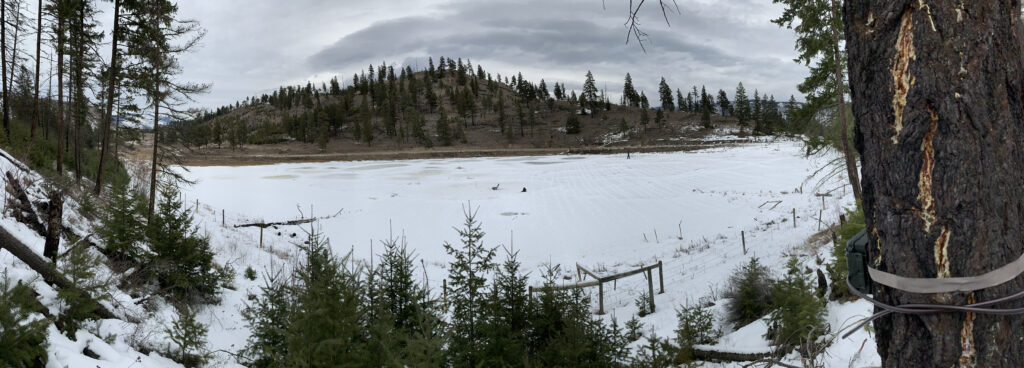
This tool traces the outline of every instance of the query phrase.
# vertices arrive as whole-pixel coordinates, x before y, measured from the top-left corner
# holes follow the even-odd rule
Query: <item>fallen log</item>
[[[66,289],[72,287],[72,283],[57,270],[54,264],[41,257],[33,251],[4,228],[0,226],[0,249],[9,251],[13,255],[24,263],[41,276],[46,283],[58,289]],[[136,319],[126,316],[122,317],[118,316],[113,313],[100,303],[96,303],[97,307],[94,312],[95,316],[104,319],[121,319],[136,323],[141,322]]]
[[[727,352],[705,349],[695,346],[693,349],[693,359],[704,361],[731,362],[746,362],[759,361],[772,355],[768,352],[758,353],[747,353]]]
[[[265,228],[273,226],[289,226],[300,225],[315,222],[315,221],[329,219],[338,216],[342,211],[341,209],[333,215],[320,217],[314,217],[287,221],[275,222],[262,222],[232,225],[236,228],[251,227]]]
[[[12,194],[15,203],[11,206],[13,217],[20,222],[24,223],[41,236],[45,236],[46,230],[39,218],[35,210],[33,205],[20,181],[13,175],[11,171],[6,171],[6,177],[8,186],[4,189]]]

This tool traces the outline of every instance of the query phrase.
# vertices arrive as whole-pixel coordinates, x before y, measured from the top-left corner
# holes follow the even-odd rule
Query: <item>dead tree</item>
[[[1024,61],[1020,1],[974,0],[849,0],[843,5],[853,114],[856,119],[855,144],[862,158],[864,208],[873,268],[900,276],[938,279],[981,275],[1015,261],[1024,251],[1024,198],[1011,192],[1024,185]],[[920,314],[893,313],[875,321],[877,349],[885,367],[1024,367],[1024,339],[1019,338],[1024,322],[1020,316],[997,316],[963,312]],[[891,305],[921,303],[961,305],[992,300],[1024,290],[1024,279],[1018,276],[1011,281],[981,290],[944,293],[911,293],[875,283],[874,298]],[[1020,299],[998,305],[1002,308],[1018,308],[1024,306]]]

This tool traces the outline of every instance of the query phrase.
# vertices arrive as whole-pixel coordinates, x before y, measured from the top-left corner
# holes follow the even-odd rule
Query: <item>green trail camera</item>
[[[848,272],[849,283],[857,290],[863,293],[867,294],[871,293],[872,282],[868,270],[868,264],[869,260],[868,253],[868,247],[869,239],[866,230],[862,230],[851,238],[846,245]]]

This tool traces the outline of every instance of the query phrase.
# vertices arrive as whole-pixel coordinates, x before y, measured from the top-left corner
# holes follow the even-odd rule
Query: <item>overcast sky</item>
[[[680,13],[670,13],[667,26],[654,0],[649,0],[641,13],[643,29],[649,33],[645,54],[633,39],[626,45],[625,19],[629,0],[332,0],[180,0],[181,16],[198,20],[208,32],[199,50],[182,58],[185,80],[212,83],[211,93],[196,97],[200,105],[211,108],[275,90],[278,86],[322,82],[336,75],[349,84],[352,76],[371,64],[424,67],[428,56],[462,57],[494,74],[511,75],[521,71],[528,80],[566,83],[569,88],[579,90],[588,69],[594,73],[598,86],[617,96],[629,71],[636,85],[650,97],[657,96],[657,84],[663,75],[672,88],[686,90],[693,85],[707,85],[709,93],[723,88],[731,95],[740,80],[750,90],[766,91],[785,101],[791,93],[802,99],[794,86],[806,76],[805,68],[794,62],[793,33],[769,22],[783,10],[768,0],[678,0]]]

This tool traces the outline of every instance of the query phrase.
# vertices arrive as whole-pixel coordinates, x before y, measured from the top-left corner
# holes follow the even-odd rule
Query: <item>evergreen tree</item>
[[[663,76],[659,85],[659,91],[661,103],[662,110],[672,111],[676,109],[673,102],[673,97],[671,89],[668,85]]]
[[[531,328],[530,324],[533,313],[528,293],[528,278],[520,271],[521,265],[517,258],[518,252],[505,248],[506,256],[505,260],[496,273],[492,286],[490,299],[488,304],[490,317],[487,324],[487,343],[486,360],[482,363],[486,366],[521,367],[528,365],[528,350],[527,343]]]
[[[676,93],[677,105],[678,109],[688,111],[688,107],[686,105],[685,100],[681,93],[681,92],[677,87]]]
[[[741,132],[745,127],[749,126],[748,120],[749,121],[751,112],[750,109],[750,102],[746,94],[746,91],[742,83],[738,83],[734,97],[735,107],[735,114],[739,127],[740,125]]]
[[[451,146],[453,139],[453,135],[449,123],[448,118],[444,112],[442,107],[439,119],[436,124],[436,133],[439,143],[443,146]]]
[[[158,283],[161,288],[176,299],[186,301],[207,300],[217,295],[222,276],[213,262],[213,255],[208,239],[198,235],[197,230],[193,225],[192,211],[185,209],[178,197],[178,189],[167,185],[162,191],[158,211],[146,226],[146,237],[150,244],[152,253],[147,263],[146,269]]]
[[[592,112],[597,110],[598,96],[598,90],[592,73],[588,70],[581,94],[581,100],[585,98],[587,102],[586,108],[590,108]]]
[[[139,243],[144,237],[144,227],[140,218],[142,214],[141,203],[127,184],[120,184],[114,186],[109,205],[103,213],[97,234],[104,241],[106,251],[116,260],[122,261],[139,262],[144,258],[145,250]]]
[[[649,103],[648,99],[644,93],[645,92],[641,92],[640,99],[640,107],[645,110],[650,108],[649,107]]]
[[[40,315],[46,310],[36,299],[34,289],[20,282],[12,286],[5,273],[0,279],[0,366],[7,367],[40,367],[44,365],[46,357],[47,337],[47,327],[50,321]]]
[[[295,299],[283,278],[278,274],[268,274],[265,279],[265,284],[260,287],[260,292],[251,302],[246,304],[241,313],[251,331],[247,344],[240,354],[250,361],[250,366],[256,368],[266,368],[283,366],[288,356],[287,341],[288,336],[287,332]]]
[[[712,129],[714,128],[711,121],[711,111],[713,108],[712,104],[711,99],[706,92],[705,88],[702,86],[700,97],[701,103],[700,102],[701,122],[703,129]]]
[[[799,113],[798,111],[799,107],[793,95],[791,95],[790,99],[785,105],[785,111],[784,115],[789,132],[796,134],[802,132],[802,128],[798,126],[797,118]]]
[[[639,122],[644,132],[646,133],[647,131],[650,118],[647,109],[641,109],[640,117],[640,121]]]
[[[172,326],[164,331],[168,337],[178,348],[177,361],[184,364],[188,368],[198,367],[205,364],[209,359],[209,354],[205,353],[206,339],[208,328],[196,319],[195,311],[190,307],[184,306],[179,309],[179,318],[172,322]]]
[[[328,242],[315,229],[311,229],[306,244],[299,246],[305,257],[295,271],[294,302],[285,339],[287,356],[284,366],[314,367],[333,366],[339,364],[356,365],[365,359],[366,341],[360,321],[363,317],[360,293],[361,283],[356,272],[348,268],[348,256],[340,259],[333,255]]]
[[[755,88],[754,98],[752,103],[751,118],[754,123],[754,130],[755,134],[764,134],[765,128],[764,124],[763,107],[762,100],[758,92]]]
[[[655,120],[654,118],[655,124],[659,127],[663,127],[664,119],[664,114],[663,109],[658,109],[655,114]]]
[[[486,287],[488,275],[496,268],[493,259],[496,249],[483,246],[482,239],[484,234],[476,217],[476,211],[466,205],[464,209],[465,218],[464,227],[458,231],[462,241],[462,247],[456,247],[446,242],[443,247],[453,259],[449,264],[448,288],[449,292],[448,303],[450,311],[448,338],[448,361],[454,367],[478,367],[485,359],[485,345],[487,310],[485,303],[487,297]]]
[[[579,119],[577,114],[570,112],[570,114],[568,115],[565,127],[566,134],[579,134],[581,131],[581,127]]]
[[[773,327],[769,332],[773,344],[780,347],[785,351],[809,341],[815,341],[820,336],[828,332],[825,325],[825,301],[816,294],[812,285],[803,275],[796,257],[791,257],[787,264],[787,272],[784,278],[773,285],[772,294],[773,309],[768,319]]]
[[[623,89],[623,93],[624,105],[629,106],[636,107],[640,107],[640,98],[633,84],[631,76],[628,72],[625,77],[625,81]]]
[[[717,99],[717,103],[720,110],[720,113],[724,116],[729,116],[733,115],[732,107],[725,91],[720,89],[718,93]]]

